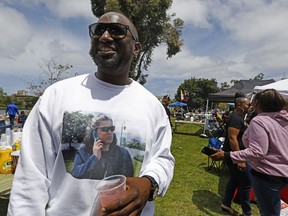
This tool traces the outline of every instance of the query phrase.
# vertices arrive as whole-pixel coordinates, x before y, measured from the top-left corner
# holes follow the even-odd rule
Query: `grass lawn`
[[[187,125],[180,125],[177,129],[178,133],[174,134],[173,133],[172,152],[176,160],[174,173],[174,177],[169,189],[164,197],[156,199],[156,216],[196,216],[215,215],[228,215],[220,209],[220,206],[228,178],[228,174],[225,168],[223,167],[219,175],[215,169],[207,170],[207,156],[201,153],[201,149],[208,144],[208,138],[200,138],[199,135],[204,131],[198,126],[189,124]],[[256,204],[252,204],[253,215],[260,215]],[[241,213],[242,213],[240,205],[235,203],[233,207]]]
[[[215,169],[207,170],[207,156],[201,153],[201,149],[208,144],[208,138],[199,138],[199,134],[203,133],[203,129],[196,125],[188,124],[190,125],[180,125],[177,130],[182,133],[173,134],[172,153],[176,160],[174,176],[173,180],[167,193],[163,198],[156,198],[156,211],[155,216],[204,216],[209,215],[213,216],[228,215],[221,211],[220,206],[228,177],[228,175],[224,167],[221,171],[219,176]],[[8,200],[4,200],[0,198],[0,216],[6,215]],[[253,215],[260,215],[256,205],[252,203]],[[241,213],[242,213],[240,206],[236,203],[232,206]]]

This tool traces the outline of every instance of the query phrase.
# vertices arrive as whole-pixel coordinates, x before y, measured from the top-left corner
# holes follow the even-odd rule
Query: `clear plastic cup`
[[[126,177],[123,175],[114,175],[103,179],[97,184],[96,189],[98,191],[100,200],[102,206],[105,206],[111,202],[118,199],[121,195],[126,189]]]
[[[94,216],[99,215],[99,211],[100,211],[102,207],[104,207],[110,203],[120,198],[122,194],[126,189],[126,177],[123,175],[113,175],[108,177],[107,177],[98,182],[97,187],[96,185],[97,194],[98,194],[94,202],[93,207],[91,211],[90,216]]]

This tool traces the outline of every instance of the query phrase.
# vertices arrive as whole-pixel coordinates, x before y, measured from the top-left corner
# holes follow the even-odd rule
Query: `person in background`
[[[21,111],[19,116],[18,117],[18,124],[21,126],[19,127],[23,127],[27,118],[27,114],[26,116],[25,111]]]
[[[222,116],[222,120],[223,126],[224,128],[227,121],[230,114],[230,111],[228,110],[224,112]]]
[[[280,215],[281,208],[280,192],[284,187],[288,185],[288,131],[288,114],[284,107],[287,107],[287,102],[275,89],[267,89],[256,94],[253,100],[252,104],[257,114],[251,121],[248,128],[243,135],[243,142],[246,147],[247,148],[239,151],[229,152],[219,151],[211,156],[213,160],[220,160],[231,161],[235,164],[240,163],[249,162],[251,166],[252,179],[252,183],[256,198],[257,204],[260,210],[261,216],[273,216]]]
[[[244,93],[240,91],[238,93],[237,91],[234,95],[234,105],[230,105],[229,108],[229,110],[225,111],[222,116],[223,121],[223,125],[225,125],[230,114],[230,112],[231,114],[236,106],[236,99],[240,97],[245,97]]]
[[[234,98],[234,104],[236,108],[236,102],[237,98],[244,97],[245,97],[245,94],[243,92],[239,91],[235,93]]]
[[[11,125],[14,126],[14,122],[16,115],[19,115],[18,107],[15,102],[13,102],[7,106],[6,111],[6,115],[9,115],[9,120]]]
[[[222,210],[226,211],[233,215],[237,215],[237,213],[231,206],[235,191],[238,186],[240,200],[242,209],[244,215],[252,215],[251,207],[250,202],[250,191],[251,187],[250,174],[250,165],[242,162],[235,164],[229,161],[224,161],[229,171],[229,180],[227,184],[223,201],[221,205]],[[223,147],[223,151],[231,152],[238,151],[245,148],[242,142],[242,138],[243,134],[246,129],[246,126],[244,122],[244,115],[248,112],[250,105],[250,99],[243,97],[238,97],[235,102],[236,106],[233,112],[229,116],[225,126],[226,133],[225,134],[225,139]]]
[[[167,115],[169,119],[170,125],[172,128],[173,126],[171,122],[171,113],[168,107],[168,106],[170,102],[170,97],[167,95],[165,95],[162,99],[162,103],[165,109]]]
[[[70,124],[63,121],[64,113],[76,113],[80,110],[86,113],[103,113],[126,120],[131,126],[129,136],[135,135],[134,143],[140,143],[142,156],[137,163],[137,173],[134,172],[134,177],[127,177],[126,184],[126,191],[122,193],[121,197],[115,201],[104,206],[99,215],[153,216],[155,207],[153,200],[157,197],[164,196],[172,180],[175,160],[170,150],[172,139],[171,127],[164,108],[160,101],[150,92],[137,82],[129,78],[130,67],[133,59],[137,59],[141,46],[138,40],[138,34],[134,25],[125,15],[115,12],[108,12],[101,16],[96,23],[91,24],[88,28],[91,39],[90,55],[97,66],[96,72],[81,75],[60,81],[48,87],[30,112],[23,131],[20,159],[13,180],[8,211],[8,216],[28,215],[47,216],[86,216],[90,214],[94,201],[97,195],[95,188],[99,180],[91,179],[77,179],[68,172],[62,152],[61,145],[63,124]]]

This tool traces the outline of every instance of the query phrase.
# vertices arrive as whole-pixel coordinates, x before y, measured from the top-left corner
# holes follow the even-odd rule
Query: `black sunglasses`
[[[115,126],[111,126],[107,127],[100,127],[95,129],[99,129],[103,132],[108,132],[110,130],[112,132],[116,131],[115,130]]]
[[[90,25],[89,26],[89,34],[91,38],[95,38],[98,39],[102,36],[105,31],[108,31],[111,37],[116,40],[121,40],[125,38],[127,34],[127,30],[129,31],[132,37],[136,42],[137,40],[133,34],[132,33],[128,25],[124,25],[119,23],[94,23]]]

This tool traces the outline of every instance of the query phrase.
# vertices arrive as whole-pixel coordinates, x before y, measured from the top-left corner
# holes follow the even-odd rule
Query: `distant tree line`
[[[38,98],[37,96],[32,96],[14,95],[8,96],[7,93],[6,94],[1,86],[0,89],[0,109],[6,109],[7,105],[13,102],[15,102],[19,109],[23,109],[28,110],[32,109],[32,108],[35,104],[37,102]]]
[[[184,82],[180,84],[176,92],[175,96],[175,100],[177,101],[181,101],[187,103],[189,110],[200,109],[205,109],[207,101],[208,95],[210,93],[215,93],[226,90],[227,89],[231,87],[227,82],[221,83],[219,88],[216,79],[207,79],[192,77],[192,78],[184,80]],[[261,73],[254,77],[255,78],[250,78],[250,80],[263,80],[265,74]],[[232,80],[229,82],[233,85],[241,81],[239,80]]]

